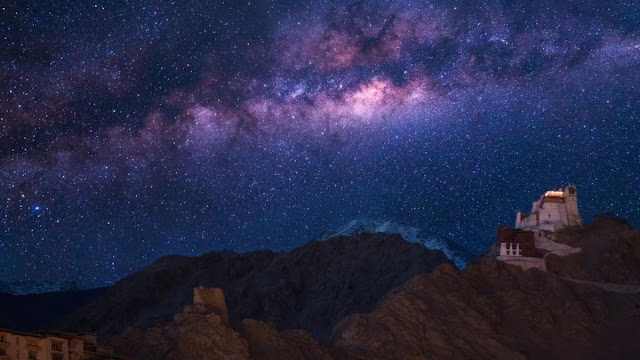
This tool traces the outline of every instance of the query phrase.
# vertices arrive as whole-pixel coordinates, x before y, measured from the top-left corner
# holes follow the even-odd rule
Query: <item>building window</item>
[[[33,351],[29,351],[28,355],[28,359],[31,360],[37,360],[37,353]]]
[[[52,354],[52,360],[63,360],[63,355],[61,354]]]
[[[6,355],[6,350],[4,348],[0,348],[0,355]]]
[[[57,351],[62,351],[62,344],[58,343],[52,343],[52,350]]]

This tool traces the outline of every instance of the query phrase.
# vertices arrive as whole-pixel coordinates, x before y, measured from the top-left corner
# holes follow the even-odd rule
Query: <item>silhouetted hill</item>
[[[369,312],[349,315],[336,325],[328,342],[321,344],[303,330],[281,330],[268,323],[247,319],[234,328],[227,326],[217,314],[187,310],[177,313],[173,319],[160,327],[141,329],[130,328],[111,340],[117,350],[145,360],[246,359],[319,359],[328,360],[371,359],[636,359],[640,351],[640,288],[629,275],[638,273],[640,234],[618,220],[601,218],[592,225],[568,230],[560,234],[564,241],[574,241],[573,245],[584,245],[583,256],[552,259],[555,263],[565,261],[571,264],[567,272],[561,267],[554,273],[532,269],[525,271],[518,267],[499,262],[489,254],[460,271],[451,264],[440,265],[435,271],[419,275],[391,291]],[[391,239],[382,239],[373,253],[393,252],[399,243]],[[339,241],[312,253],[322,257],[336,253],[334,246],[344,249],[345,244]],[[368,274],[385,274],[375,267],[390,267],[384,262],[376,261],[368,265]],[[359,274],[364,283],[355,287],[358,292],[369,293],[370,278]],[[338,305],[345,289],[328,288]],[[323,303],[325,293],[308,292]],[[289,308],[290,315],[301,313],[294,305]],[[307,281],[315,281],[316,272],[310,272]],[[318,321],[307,311],[306,321]],[[346,261],[361,266],[361,260]],[[326,282],[325,275],[320,275],[319,282]],[[326,274],[335,274],[335,270],[328,268]],[[389,260],[403,254],[393,253]]]
[[[145,360],[236,359],[459,359],[635,359],[640,352],[640,282],[640,234],[620,219],[600,217],[593,224],[564,230],[558,233],[558,240],[582,248],[582,252],[564,257],[546,256],[548,271],[527,270],[497,261],[490,253],[460,271],[439,251],[428,250],[422,245],[408,243],[395,234],[364,234],[311,243],[288,253],[259,252],[240,254],[230,252],[212,253],[195,258],[172,256],[161,259],[145,269],[124,279],[102,293],[91,303],[64,318],[60,323],[74,331],[97,331],[112,336],[110,342],[117,351]],[[184,307],[192,302],[193,286],[221,287],[225,292],[231,320],[231,327],[219,315],[197,307]]]
[[[334,349],[346,352],[348,357],[360,359],[431,359],[454,358],[496,359],[635,359],[640,353],[640,286],[636,286],[640,269],[640,234],[632,230],[625,222],[609,218],[600,218],[592,225],[566,230],[559,234],[562,240],[584,248],[582,253],[566,257],[550,257],[552,272],[544,272],[534,269],[523,271],[519,268],[496,261],[492,256],[487,256],[460,272],[450,265],[443,265],[430,274],[421,275],[392,291],[370,313],[353,315],[343,320],[335,327],[331,343]]]
[[[128,326],[147,327],[166,323],[186,305],[192,302],[192,289],[196,286],[221,287],[226,295],[232,324],[237,325],[245,317],[273,323],[280,329],[305,329],[321,340],[327,336],[337,321],[350,314],[369,311],[389,290],[402,284],[416,275],[429,272],[439,265],[452,262],[440,251],[428,249],[419,244],[408,243],[398,235],[382,234],[362,234],[351,237],[340,237],[318,242],[313,242],[287,253],[259,252],[240,254],[232,252],[214,252],[194,258],[173,256],[163,258],[146,268],[123,279],[100,295],[95,301],[60,320],[57,327],[75,331],[96,331],[100,334],[108,335],[120,333]]]
[[[637,232],[633,230],[627,221],[609,216],[600,216],[595,220],[594,224],[579,228],[565,230],[558,233],[558,241],[572,246],[581,248],[582,252],[565,257],[551,256],[547,257],[547,266],[549,271],[563,277],[567,277],[595,281],[618,283],[634,285],[640,285],[640,243]]]

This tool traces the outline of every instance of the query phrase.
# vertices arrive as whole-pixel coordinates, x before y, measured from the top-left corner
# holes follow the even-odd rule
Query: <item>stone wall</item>
[[[546,265],[544,259],[540,258],[532,257],[524,257],[502,256],[497,256],[496,259],[505,263],[521,267],[525,271],[532,268],[536,268],[543,271],[546,271]]]

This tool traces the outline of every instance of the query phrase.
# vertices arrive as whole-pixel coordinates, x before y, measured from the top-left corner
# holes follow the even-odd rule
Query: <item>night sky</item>
[[[211,250],[286,250],[303,244],[324,231],[361,217],[394,220],[447,236],[477,254],[492,244],[497,226],[514,223],[516,209],[528,210],[544,191],[576,183],[580,209],[587,220],[599,213],[614,213],[640,226],[640,2],[633,0],[442,1],[438,0],[369,1],[273,0],[233,1],[73,1],[29,2],[7,0],[0,7],[0,280],[75,280],[88,287],[112,282],[167,254],[197,255]]]

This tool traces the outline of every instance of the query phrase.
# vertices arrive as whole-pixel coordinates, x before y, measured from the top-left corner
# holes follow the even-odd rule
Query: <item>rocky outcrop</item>
[[[585,281],[580,283],[564,279],[556,274],[533,269],[524,271],[517,267],[496,261],[492,256],[487,256],[461,272],[449,265],[443,265],[430,274],[421,275],[392,291],[369,313],[349,316],[335,327],[331,343],[334,348],[358,359],[447,359],[456,358],[491,359],[619,359],[636,358],[640,350],[640,343],[630,334],[640,334],[640,294],[607,290]],[[602,272],[577,272],[586,280],[609,279],[630,280],[620,274],[633,274],[640,270],[638,253],[631,250],[640,244],[640,234],[609,220],[601,219],[591,226],[583,229],[574,229],[563,233],[577,239],[576,245],[596,246],[604,252],[592,259],[593,264],[579,264],[581,269],[616,263],[626,268],[613,270],[616,276],[608,276]]]
[[[251,319],[242,320],[238,331],[232,329],[224,319],[226,312],[224,295],[222,289],[199,287],[194,289],[194,304],[186,306],[183,312],[176,314],[173,320],[163,326],[144,329],[129,328],[121,335],[112,337],[110,341],[117,353],[144,360],[185,360],[218,359],[240,360],[249,359],[306,359],[329,360],[334,359],[328,350],[324,348],[308,333],[302,330],[293,330],[279,331],[271,325]]]
[[[584,280],[633,285],[640,285],[640,238],[626,221],[611,217],[599,217],[593,224],[580,228],[571,229],[559,232],[557,240],[572,246],[580,247],[582,252],[565,257],[550,255],[546,257],[548,271],[558,275],[558,276]]]
[[[273,360],[285,359],[296,360],[310,359],[311,360],[330,360],[334,358],[329,351],[320,345],[318,341],[311,336],[308,332],[300,330],[291,330],[279,331],[271,325],[266,323],[250,319],[246,319],[241,322],[239,329],[240,334],[247,340],[249,347],[249,352],[252,359]]]
[[[381,234],[363,234],[351,237],[342,237],[311,243],[287,253],[259,252],[240,254],[229,252],[215,252],[192,258],[180,256],[165,257],[139,272],[124,278],[89,305],[62,319],[56,327],[76,331],[96,331],[101,335],[113,335],[121,333],[128,325],[140,328],[160,327],[172,320],[173,316],[191,302],[194,287],[203,286],[224,289],[231,325],[237,327],[242,319],[249,318],[272,323],[279,329],[305,329],[319,339],[325,339],[339,320],[352,313],[369,311],[389,290],[402,284],[416,275],[431,272],[437,265],[451,262],[441,251],[428,249],[421,245],[406,242],[399,235]]]
[[[188,360],[219,359],[240,360],[249,359],[248,343],[238,333],[226,325],[220,316],[214,313],[183,312],[175,315],[173,321],[163,326],[144,329],[129,328],[122,335],[110,339],[115,352],[139,359],[152,360]]]

